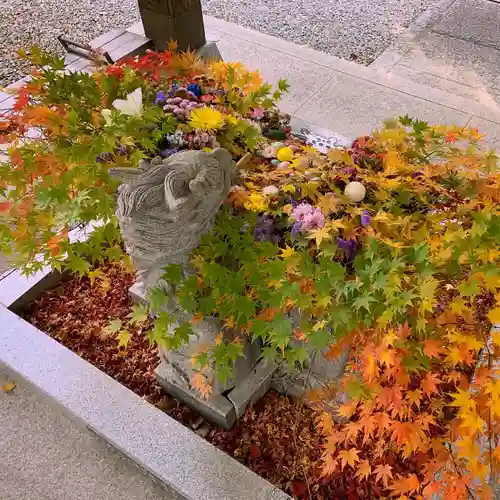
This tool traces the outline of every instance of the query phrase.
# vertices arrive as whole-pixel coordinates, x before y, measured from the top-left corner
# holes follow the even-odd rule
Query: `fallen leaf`
[[[9,382],[1,386],[3,392],[8,393],[12,392],[16,387],[16,383],[14,382]]]

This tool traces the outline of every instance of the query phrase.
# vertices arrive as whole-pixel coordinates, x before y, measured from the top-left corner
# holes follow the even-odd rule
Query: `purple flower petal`
[[[362,213],[361,218],[361,224],[365,227],[371,224],[371,217],[368,211],[366,210]]]

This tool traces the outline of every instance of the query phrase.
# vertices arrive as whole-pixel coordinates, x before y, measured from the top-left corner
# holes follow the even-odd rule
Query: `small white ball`
[[[363,200],[366,194],[366,190],[363,184],[356,181],[354,181],[347,184],[345,188],[344,194],[350,201],[355,202],[359,202]]]

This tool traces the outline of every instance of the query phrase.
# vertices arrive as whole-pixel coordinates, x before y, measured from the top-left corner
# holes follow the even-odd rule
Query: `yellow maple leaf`
[[[14,382],[9,382],[1,386],[2,391],[8,393],[12,392],[15,388],[17,384]]]
[[[451,395],[454,400],[452,403],[449,403],[449,406],[460,407],[462,411],[475,409],[476,403],[472,400],[470,392],[466,390],[457,389],[457,393],[452,393]]]
[[[281,249],[281,257],[286,260],[295,255],[296,253],[295,249],[286,245],[285,249]]]
[[[353,467],[355,463],[360,461],[359,456],[358,458],[359,450],[355,449],[356,448],[352,448],[349,450],[344,450],[340,452],[339,453],[339,457],[341,460],[341,469],[343,470],[346,465]]]
[[[118,341],[118,347],[120,348],[122,347],[126,349],[131,339],[131,335],[128,331],[124,330],[120,331],[117,337]]]
[[[495,309],[490,310],[488,314],[488,318],[491,322],[494,325],[499,324],[500,326],[500,307],[496,307]]]
[[[485,426],[485,421],[479,417],[476,411],[469,411],[462,415],[460,426],[466,429],[468,435],[473,435],[477,432],[482,432]]]
[[[307,237],[309,239],[313,239],[317,242],[316,243],[318,249],[319,247],[324,240],[331,240],[332,238],[332,234],[330,234],[329,230],[325,225],[325,227],[313,231],[308,234]]]

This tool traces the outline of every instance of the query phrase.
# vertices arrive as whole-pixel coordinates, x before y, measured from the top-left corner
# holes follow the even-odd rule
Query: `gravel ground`
[[[76,40],[86,42],[113,28],[121,27],[126,28],[140,19],[136,0],[0,0],[0,87],[12,83],[26,75],[30,70],[29,65],[17,59],[14,52],[20,47],[27,48],[34,44],[38,45],[47,50],[62,52],[60,45],[56,38],[59,34],[65,34]]]
[[[306,45],[341,58],[353,60],[362,64],[369,64],[408,27],[414,19],[437,0],[202,0],[205,13],[250,28],[300,44]]]

